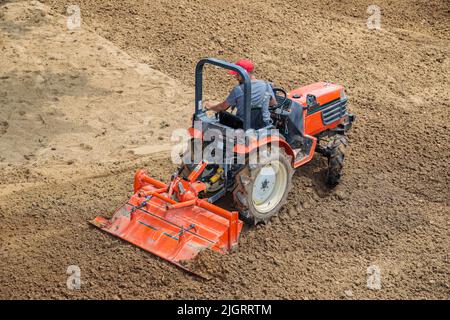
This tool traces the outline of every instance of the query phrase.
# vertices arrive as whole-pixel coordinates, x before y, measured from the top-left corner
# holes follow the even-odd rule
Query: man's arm
[[[276,100],[272,85],[268,83],[267,82],[269,89],[269,93],[271,97],[271,99],[269,103],[269,106],[273,106],[277,105],[277,100]]]
[[[224,102],[214,105],[208,102],[205,102],[205,107],[207,110],[211,110],[217,112],[223,111],[229,108],[229,103],[228,105],[227,101],[224,101]]]
[[[211,110],[217,112],[223,111],[227,110],[230,106],[235,106],[237,98],[236,97],[236,91],[238,87],[237,85],[230,93],[226,99],[221,103],[214,105],[208,102],[205,102],[205,107],[207,110]]]

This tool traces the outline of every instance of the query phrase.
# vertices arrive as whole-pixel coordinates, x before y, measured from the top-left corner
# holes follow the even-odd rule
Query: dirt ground
[[[450,6],[447,0],[377,1],[382,13],[381,30],[370,30],[366,27],[368,0],[330,1],[157,0],[108,2],[97,0],[79,0],[82,20],[81,30],[66,29],[66,7],[74,2],[61,0],[15,2],[0,0],[0,250],[0,299],[73,299],[88,298],[111,299],[252,299],[450,299],[449,222],[450,184],[450,139],[447,132],[450,118]],[[143,166],[155,177],[167,181],[174,169],[168,157],[173,129],[186,127],[193,108],[193,72],[196,60],[209,55],[232,61],[240,57],[251,57],[257,64],[257,75],[289,89],[317,81],[332,81],[346,86],[351,110],[358,118],[349,136],[351,145],[342,184],[330,191],[324,185],[324,161],[318,157],[295,174],[293,191],[279,215],[268,224],[251,228],[242,234],[238,251],[207,264],[216,276],[209,281],[196,278],[154,256],[90,227],[88,221],[100,214],[108,216],[131,194],[133,172]],[[233,82],[222,73],[213,72],[207,77],[209,98],[220,99]],[[67,267],[73,265],[81,267],[81,290],[67,289]],[[368,267],[377,266],[381,272],[381,290],[367,289]]]

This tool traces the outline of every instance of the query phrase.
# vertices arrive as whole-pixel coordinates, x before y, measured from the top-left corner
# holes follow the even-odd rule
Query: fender
[[[241,154],[247,154],[253,151],[266,145],[274,143],[278,143],[279,147],[282,147],[288,155],[292,157],[292,164],[294,163],[295,153],[291,147],[283,138],[276,136],[265,136],[259,139],[254,138],[247,146],[240,144],[233,146],[233,152]],[[195,139],[203,139],[203,135],[202,131],[192,127],[191,126],[188,130],[189,136]]]
[[[313,158],[315,151],[317,143],[317,138],[306,134],[304,137],[312,140],[312,144],[308,155],[307,156],[303,158],[298,160],[299,161],[294,161],[293,167],[296,168],[297,168],[304,164],[308,162]]]
[[[277,143],[279,147],[283,148],[288,155],[291,156],[292,164],[294,163],[295,155],[294,151],[288,143],[282,138],[278,136],[265,136],[258,139],[254,138],[249,142],[248,146],[241,144],[236,145],[233,150],[235,153],[242,154],[248,154],[262,147],[270,144]]]

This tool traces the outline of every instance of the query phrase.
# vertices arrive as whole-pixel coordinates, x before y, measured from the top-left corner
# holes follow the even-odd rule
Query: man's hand
[[[206,102],[204,103],[204,107],[206,110],[210,110],[214,105],[210,102]]]
[[[272,97],[269,103],[269,106],[273,106],[277,105],[277,101],[276,98]]]

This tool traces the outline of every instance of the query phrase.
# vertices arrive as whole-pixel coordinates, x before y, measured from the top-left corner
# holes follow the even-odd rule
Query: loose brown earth
[[[295,299],[338,298],[450,299],[449,230],[450,176],[449,172],[450,140],[447,132],[450,118],[449,87],[450,8],[447,1],[377,1],[382,11],[382,31],[368,30],[366,24],[368,1],[337,2],[327,1],[194,1],[190,0],[105,2],[98,0],[80,0],[83,28],[69,32],[61,15],[70,1],[48,0],[47,4],[0,1],[0,151],[0,299],[27,298],[189,298],[284,298]],[[133,170],[144,166],[157,178],[166,180],[174,169],[165,152],[170,146],[170,135],[173,129],[187,126],[193,98],[193,70],[196,60],[207,55],[232,60],[244,56],[255,60],[259,75],[289,89],[318,80],[337,82],[347,87],[351,109],[359,118],[349,137],[351,142],[344,179],[338,188],[330,191],[323,185],[324,163],[319,157],[297,172],[288,202],[272,222],[251,229],[242,234],[238,251],[227,256],[204,255],[199,262],[215,276],[209,281],[199,279],[141,250],[92,228],[87,222],[99,214],[108,215],[131,194]],[[233,82],[217,71],[208,77],[210,98],[219,99]],[[78,265],[81,270],[81,290],[67,290],[67,266]],[[381,290],[367,289],[367,267],[375,265],[381,269]]]

